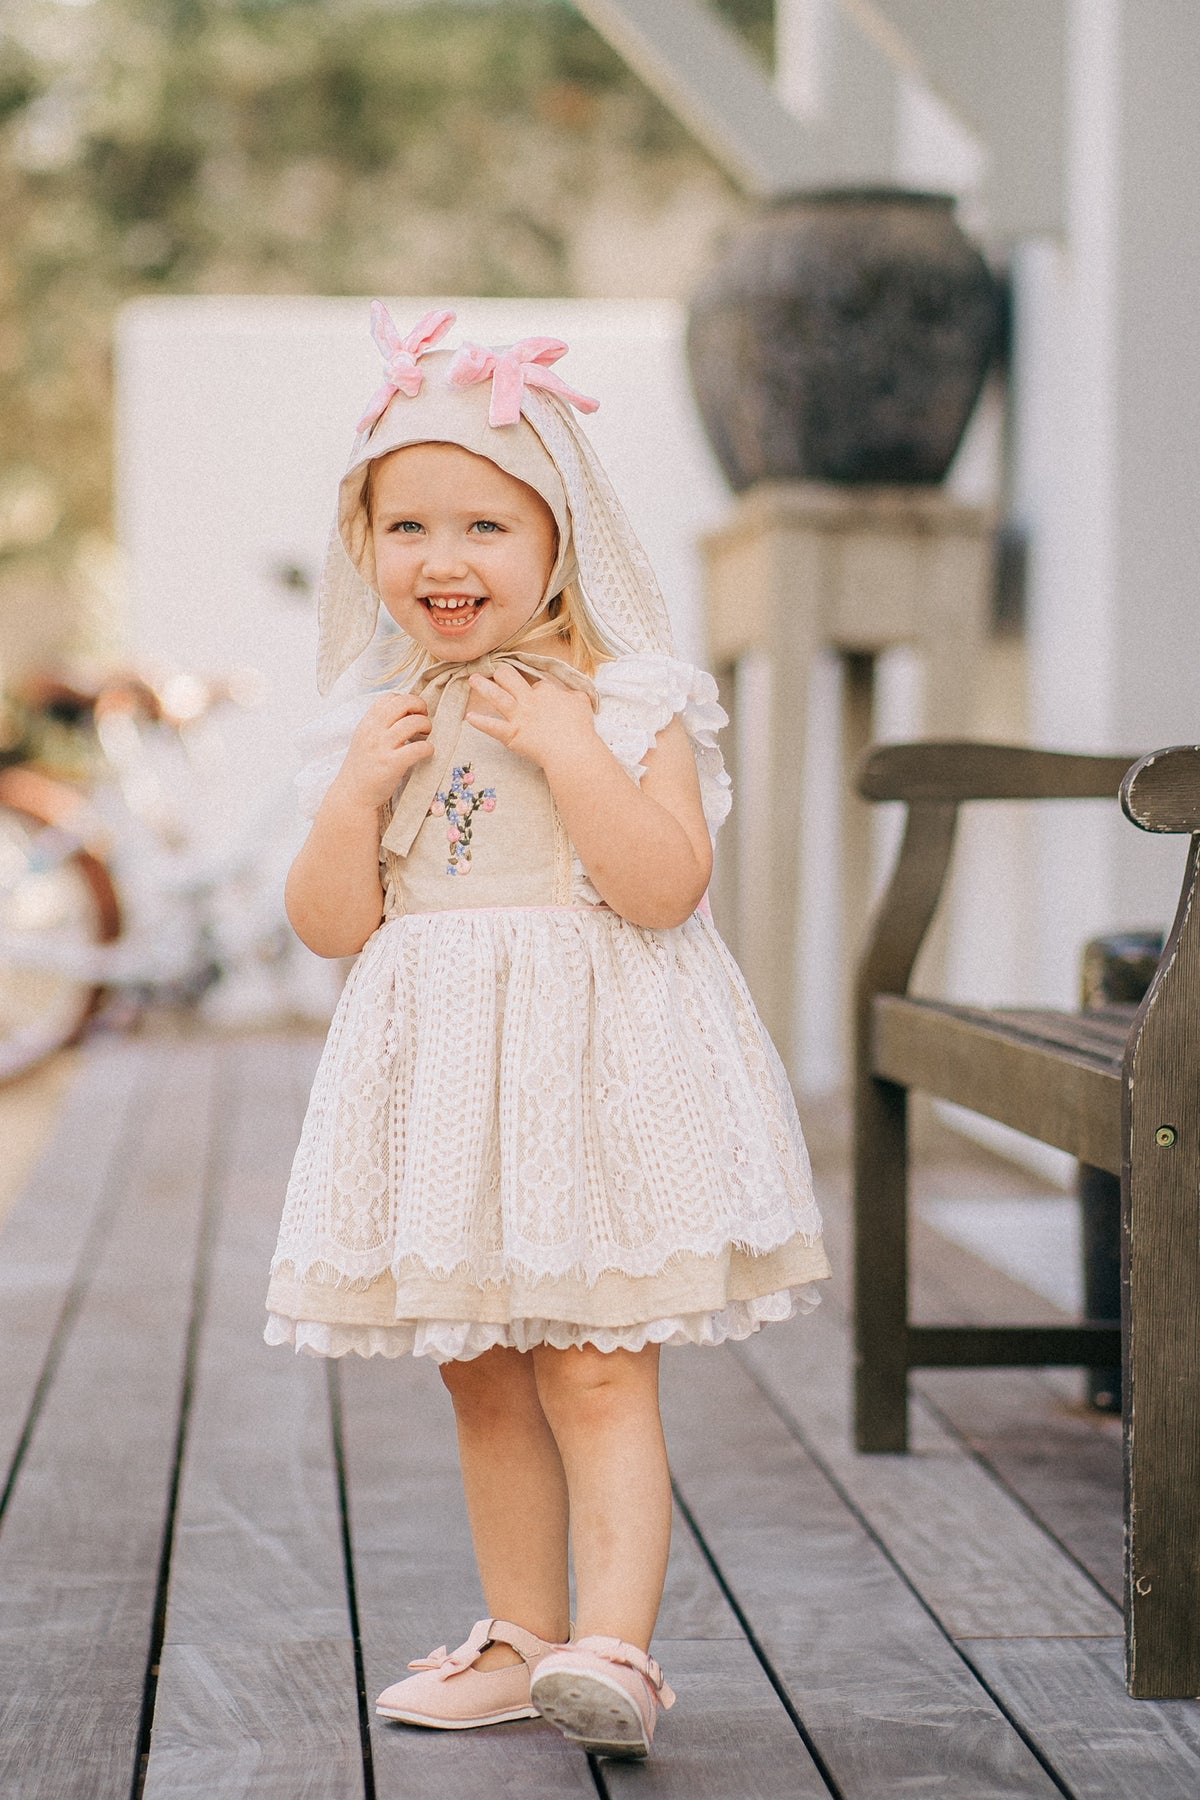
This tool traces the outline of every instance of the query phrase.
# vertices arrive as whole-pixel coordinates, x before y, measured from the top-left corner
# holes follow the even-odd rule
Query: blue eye
[[[395,521],[389,528],[390,531],[407,534],[420,532],[423,528],[419,522],[412,520]]]
[[[473,529],[486,534],[493,534],[497,532],[501,529],[495,521],[487,520],[476,520]]]

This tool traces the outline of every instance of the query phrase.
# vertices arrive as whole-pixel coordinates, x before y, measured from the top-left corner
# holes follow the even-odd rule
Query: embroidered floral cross
[[[450,789],[435,795],[429,809],[429,817],[445,817],[449,856],[445,872],[449,877],[469,874],[472,865],[471,848],[474,815],[478,811],[491,812],[497,807],[495,787],[477,788],[475,775],[469,763],[453,769]]]

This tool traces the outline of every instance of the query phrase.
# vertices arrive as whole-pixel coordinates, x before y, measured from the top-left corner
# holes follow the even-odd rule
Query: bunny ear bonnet
[[[402,337],[381,302],[372,304],[372,333],[385,361],[384,379],[366,407],[339,494],[338,510],[319,590],[318,687],[323,695],[373,641],[380,607],[366,497],[370,464],[407,444],[449,442],[486,458],[539,493],[553,513],[558,530],[558,554],[542,607],[571,581],[601,634],[619,652],[672,654],[672,635],[665,602],[645,553],[573,409],[594,412],[598,403],[572,391],[551,368],[568,347],[556,338],[532,338],[495,350],[469,343],[456,353],[437,348],[456,316],[443,310],[428,313]]]

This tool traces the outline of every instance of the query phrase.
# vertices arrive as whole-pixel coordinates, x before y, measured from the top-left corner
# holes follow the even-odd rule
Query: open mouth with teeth
[[[422,602],[435,629],[444,635],[460,635],[468,631],[480,615],[488,597],[463,594],[439,594],[423,597]]]

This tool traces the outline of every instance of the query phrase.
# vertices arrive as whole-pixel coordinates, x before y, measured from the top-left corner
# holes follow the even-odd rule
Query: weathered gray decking
[[[647,1767],[588,1762],[537,1721],[452,1736],[381,1724],[365,1702],[416,1654],[462,1637],[480,1610],[445,1392],[428,1363],[299,1360],[260,1342],[265,1268],[317,1045],[284,1037],[223,1042],[161,1038],[96,1044],[87,1056],[54,1140],[0,1240],[0,1465],[8,1474],[0,1532],[0,1795],[5,1800],[235,1800],[492,1800],[498,1795],[754,1799],[1077,1795],[1092,1800],[1166,1800],[1200,1793],[1200,1704],[1131,1702],[1120,1681],[1120,1434],[1070,1405],[1064,1380],[1026,1371],[922,1377],[912,1458],[862,1458],[848,1449],[846,1328],[839,1283],[815,1318],[771,1328],[745,1347],[664,1353],[664,1406],[680,1505],[657,1652],[680,1696]],[[918,1247],[923,1309],[947,1317],[1046,1317],[1046,1304],[929,1234]],[[824,1187],[835,1256],[841,1243],[839,1181],[833,1165]],[[970,1172],[939,1164],[926,1177],[949,1191]]]

